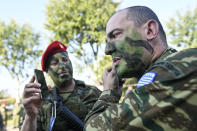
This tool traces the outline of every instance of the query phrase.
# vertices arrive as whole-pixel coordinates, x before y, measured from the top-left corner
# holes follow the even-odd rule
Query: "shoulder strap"
[[[76,86],[83,87],[85,87],[86,86],[84,82],[79,80],[75,80],[75,82]]]
[[[159,61],[161,62],[154,63],[151,68],[150,70],[156,67],[161,67],[169,71],[175,78],[179,78],[183,76],[184,74],[181,70],[181,69],[176,66],[172,63],[168,61]]]
[[[178,79],[185,76],[189,74],[195,70],[197,70],[197,48],[192,48],[190,49],[184,50],[173,54],[167,57],[165,58],[167,59],[156,61],[158,62],[153,63],[151,67],[147,71],[147,72],[151,70],[156,67],[160,67],[165,69],[171,73],[174,77],[176,79]]]

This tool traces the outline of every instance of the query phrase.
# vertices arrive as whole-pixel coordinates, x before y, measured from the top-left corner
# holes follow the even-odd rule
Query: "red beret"
[[[46,62],[47,58],[53,55],[58,52],[62,51],[66,51],[67,47],[62,43],[58,41],[55,41],[51,43],[47,48],[42,56],[41,63],[42,71],[46,71]]]

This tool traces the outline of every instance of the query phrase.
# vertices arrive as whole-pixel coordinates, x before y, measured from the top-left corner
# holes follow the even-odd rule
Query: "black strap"
[[[52,90],[53,96],[55,101],[57,101],[57,111],[56,109],[58,117],[60,117],[64,120],[68,122],[71,126],[73,128],[76,130],[81,131],[83,130],[84,124],[76,115],[65,106],[61,103],[63,103],[63,98],[61,96],[57,95],[56,91],[56,87],[55,86]]]

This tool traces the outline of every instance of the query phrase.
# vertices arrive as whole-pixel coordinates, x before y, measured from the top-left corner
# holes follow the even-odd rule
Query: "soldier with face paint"
[[[82,81],[76,80],[73,78],[73,70],[72,65],[66,50],[68,48],[64,44],[58,41],[53,41],[47,48],[42,57],[41,66],[42,64],[42,70],[48,73],[51,78],[52,79],[57,90],[57,94],[61,99],[62,105],[65,106],[81,120],[84,121],[86,115],[91,109],[99,96],[101,92],[96,87],[87,85]],[[76,130],[68,123],[70,122],[65,120],[57,113],[54,125],[51,127],[50,119],[52,114],[52,103],[46,101],[42,101],[40,97],[41,90],[39,88],[41,84],[34,83],[35,77],[33,77],[31,81],[27,84],[25,86],[23,94],[23,102],[25,113],[26,111],[25,119],[22,126],[22,131],[36,131],[34,130],[43,131],[47,131],[51,130],[58,131],[64,131],[66,130],[71,131]]]
[[[197,130],[197,105],[196,101],[197,97],[197,50],[196,48],[184,50],[180,52],[168,47],[165,33],[159,20],[154,12],[147,7],[141,6],[134,6],[116,12],[109,20],[106,27],[106,46],[105,53],[112,56],[113,62],[112,66],[106,69],[103,75],[104,90],[95,104],[91,112],[86,116],[86,125],[85,129],[88,131],[118,131],[122,130],[133,131],[142,131],[149,130],[160,131],[167,130],[165,131],[178,130]],[[122,78],[130,78],[135,76],[138,80],[137,88],[127,94],[122,103],[118,103],[121,95],[121,82]]]

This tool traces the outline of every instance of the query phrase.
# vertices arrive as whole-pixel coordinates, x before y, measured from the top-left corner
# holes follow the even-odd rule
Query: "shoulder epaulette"
[[[149,70],[154,69],[152,68],[158,67],[158,66],[167,70],[176,78],[180,78],[194,71],[195,70],[197,70],[197,48],[190,48],[192,49],[188,49],[178,52],[177,52],[168,56],[164,59],[153,64]]]

